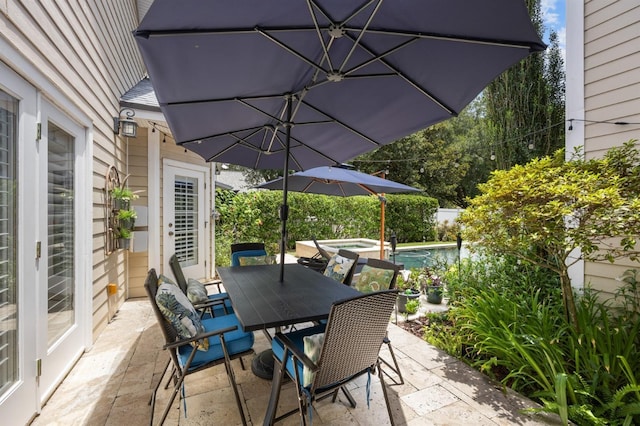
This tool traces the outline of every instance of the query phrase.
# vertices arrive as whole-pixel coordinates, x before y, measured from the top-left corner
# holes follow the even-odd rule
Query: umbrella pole
[[[289,94],[285,96],[286,102],[287,119],[284,125],[286,128],[286,137],[285,156],[283,182],[283,203],[280,208],[281,230],[280,259],[280,282],[283,282],[284,278],[284,268],[287,240],[286,224],[288,217],[288,178],[289,162],[290,146],[291,126],[292,104],[291,100],[292,96]]]
[[[385,207],[386,201],[384,197],[384,194],[380,194],[381,209],[380,212],[380,250],[379,259],[384,260],[385,258],[384,254],[385,232]]]

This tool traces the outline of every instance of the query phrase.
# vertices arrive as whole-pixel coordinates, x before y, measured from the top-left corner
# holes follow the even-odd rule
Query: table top
[[[280,265],[270,265],[227,267],[221,267],[217,269],[223,285],[231,300],[234,311],[243,327],[244,331],[254,331],[274,327],[279,327],[311,321],[316,321],[327,318],[332,304],[336,301],[356,296],[360,294],[356,289],[335,281],[318,272],[297,264],[285,264],[283,283],[279,281]]]

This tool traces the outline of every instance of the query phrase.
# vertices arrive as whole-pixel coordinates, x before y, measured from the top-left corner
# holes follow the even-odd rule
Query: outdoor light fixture
[[[119,112],[118,116],[113,118],[114,123],[113,126],[113,130],[114,134],[121,133],[122,136],[129,137],[136,137],[137,129],[137,123],[131,118],[135,116],[135,112],[131,109],[127,108],[122,108]],[[124,111],[126,118],[120,118]]]

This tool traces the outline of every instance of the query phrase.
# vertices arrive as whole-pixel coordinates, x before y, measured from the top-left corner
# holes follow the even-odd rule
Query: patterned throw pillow
[[[238,258],[240,266],[263,265],[270,265],[276,263],[276,256],[268,255],[262,255],[260,256],[242,256]]]
[[[366,264],[362,269],[358,280],[354,285],[357,290],[363,293],[367,293],[389,289],[390,284],[394,274],[393,270],[372,267]]]
[[[208,294],[204,284],[192,278],[189,277],[187,287],[187,296],[189,300],[193,303],[203,303],[208,301]]]
[[[325,335],[324,333],[319,333],[312,335],[303,337],[304,351],[305,354],[312,362],[317,363],[320,357]],[[311,371],[308,367],[304,366],[303,371],[303,386],[305,387],[310,385],[315,377],[315,373]]]
[[[336,281],[343,282],[344,278],[348,273],[354,262],[354,260],[336,254],[330,259],[326,268],[325,267],[324,275],[331,278]]]
[[[156,296],[156,302],[159,309],[167,321],[171,323],[176,330],[180,338],[190,338],[205,331],[199,316],[197,312],[185,294],[172,281],[161,275],[159,278],[159,284]],[[203,339],[196,345],[199,350],[206,351],[208,350],[209,343],[208,339]]]

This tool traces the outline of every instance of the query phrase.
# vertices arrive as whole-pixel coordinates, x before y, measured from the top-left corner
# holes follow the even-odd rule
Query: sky
[[[565,2],[565,0],[541,0],[541,9],[545,26],[555,30],[559,37],[559,44],[564,56],[566,40]],[[548,35],[545,35],[545,41],[548,41]]]

